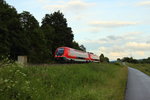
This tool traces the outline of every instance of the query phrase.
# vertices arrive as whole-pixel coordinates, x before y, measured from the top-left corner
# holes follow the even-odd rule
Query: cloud
[[[97,33],[101,31],[101,29],[100,28],[92,27],[93,28],[89,28],[88,31],[90,31],[92,33]]]
[[[84,19],[86,17],[83,15],[78,15],[74,17],[76,18],[74,19],[79,20]]]
[[[146,55],[145,54],[145,52],[141,51],[136,51],[135,51],[133,56],[133,54],[130,52],[110,52],[106,54],[106,55],[110,57],[111,60],[119,58],[128,57],[130,56],[131,58],[131,56],[134,57],[132,56],[136,57],[134,55],[142,56]],[[137,57],[138,60],[138,57],[136,56]]]
[[[146,6],[150,7],[150,1],[143,1],[136,4],[139,6]]]
[[[102,27],[109,28],[116,27],[120,27],[131,26],[139,24],[136,22],[131,22],[127,21],[129,22],[125,21],[93,21],[89,23],[90,26],[97,27]]]
[[[145,45],[148,45],[149,41],[149,37],[147,36],[143,36],[144,33],[140,32],[126,32],[128,33],[124,33],[121,35],[111,35],[104,37],[106,38],[101,38],[97,40],[95,40],[95,43],[98,43],[102,45],[108,44],[113,45],[117,45],[115,44],[119,45],[128,43],[128,46],[132,44],[137,43],[136,45],[140,44],[139,45],[141,46],[144,45],[145,42]],[[142,42],[144,43],[141,43]]]
[[[50,4],[44,7],[46,9],[55,11],[58,10],[66,11],[73,12],[73,13],[76,12],[81,12],[81,11],[86,9],[96,4],[94,3],[85,2],[81,0],[68,0],[70,1],[56,2],[52,4]]]
[[[150,49],[150,43],[142,43],[132,42],[128,42],[128,44],[127,42],[125,46],[130,49],[132,49],[135,50],[133,49],[138,50],[149,51]]]
[[[48,1],[46,0],[36,0],[41,3]]]
[[[139,59],[147,57],[150,55],[150,51],[149,53],[150,47],[149,36],[143,34],[145,33],[141,32],[134,31],[132,32],[123,33],[120,35],[110,35],[103,38],[98,39],[96,40],[92,39],[90,40],[86,40],[82,41],[82,44],[86,44],[91,45],[90,48],[95,45],[96,46],[98,46],[94,48],[92,52],[97,53],[95,54],[100,55],[102,53],[106,56],[110,58],[110,60],[116,60],[117,58],[130,57],[132,56],[134,58]]]
[[[126,33],[126,35],[138,35],[143,33],[141,32],[130,32]]]
[[[123,57],[128,56],[128,53],[126,52],[111,52],[110,51],[109,56],[112,56],[114,58],[119,58]]]
[[[135,54],[140,56],[144,56],[145,54],[145,52],[143,51],[136,51]]]
[[[141,37],[142,39],[141,35],[144,33],[140,32],[126,32],[128,33],[124,33],[121,35],[109,35],[103,38],[102,38],[95,40],[89,40],[79,41],[82,43],[87,43],[85,44],[94,43],[103,45],[107,44],[111,44],[112,45],[117,43],[118,44],[122,44],[123,43],[124,44],[128,41],[135,41],[139,40],[137,39]],[[147,39],[143,38],[144,39],[146,40]],[[147,42],[149,41],[145,41]]]
[[[147,43],[150,43],[150,40],[148,40]]]
[[[105,46],[99,47],[99,52],[102,53],[107,56],[112,60],[114,60],[118,58],[129,57],[131,56],[137,59],[147,57],[150,55],[149,51],[150,49],[150,44],[143,43],[139,43],[133,42],[135,43],[127,42],[127,43],[123,45],[124,44],[120,45],[115,44],[117,45],[108,46],[110,47]]]

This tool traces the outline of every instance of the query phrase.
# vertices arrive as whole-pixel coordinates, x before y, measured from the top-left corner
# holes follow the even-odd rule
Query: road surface
[[[125,100],[150,100],[150,77],[142,72],[133,68],[128,67],[128,76],[127,87],[126,91]]]

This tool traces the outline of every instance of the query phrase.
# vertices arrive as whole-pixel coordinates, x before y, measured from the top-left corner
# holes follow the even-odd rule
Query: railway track
[[[54,63],[50,64],[28,64],[24,66],[43,66],[47,67],[56,66],[63,66],[67,65],[80,64],[84,64],[82,63]]]

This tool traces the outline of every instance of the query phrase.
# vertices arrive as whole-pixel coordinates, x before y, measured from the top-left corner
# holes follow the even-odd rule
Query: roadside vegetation
[[[38,66],[24,66],[16,64],[11,64],[6,66],[0,67],[0,100],[124,100],[124,94],[126,85],[127,75],[127,67],[123,67],[122,65],[118,64],[104,64],[92,63],[90,64],[66,64],[60,65]]]
[[[150,76],[150,64],[134,64],[128,63],[127,65],[131,67],[135,68],[141,71]]]

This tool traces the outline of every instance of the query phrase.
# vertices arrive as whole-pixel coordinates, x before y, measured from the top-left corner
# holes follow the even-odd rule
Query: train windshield
[[[58,48],[58,49],[56,53],[57,56],[62,56],[64,53],[64,48]]]

